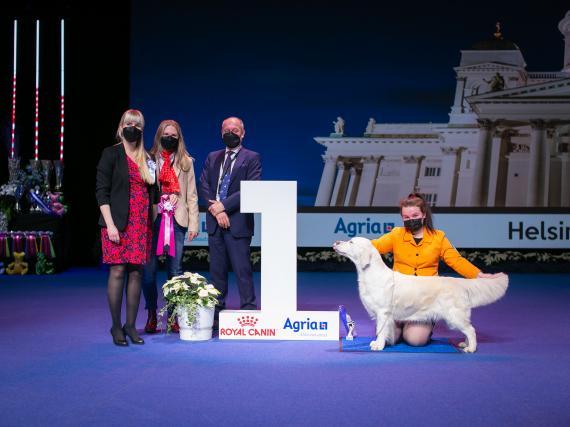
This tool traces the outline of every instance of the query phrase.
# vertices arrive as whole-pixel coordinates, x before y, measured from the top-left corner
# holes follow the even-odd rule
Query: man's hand
[[[191,241],[198,235],[198,233],[193,231],[188,231],[188,240]]]
[[[218,224],[221,228],[226,229],[230,227],[230,221],[228,216],[225,212],[221,212],[216,215],[216,219],[218,223]]]
[[[217,217],[218,214],[224,212],[225,208],[223,204],[219,201],[213,200],[209,200],[210,205],[208,208],[209,212],[214,216]]]

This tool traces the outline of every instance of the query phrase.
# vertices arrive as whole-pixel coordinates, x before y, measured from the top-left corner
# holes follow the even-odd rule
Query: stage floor
[[[312,425],[373,425],[568,425],[570,421],[570,315],[570,275],[511,275],[510,289],[504,299],[494,305],[475,309],[472,318],[480,340],[476,354],[340,353],[338,342],[243,342],[214,340],[202,343],[181,342],[176,335],[144,335],[146,346],[114,347],[109,334],[110,321],[106,300],[106,271],[97,269],[74,269],[56,276],[0,276],[0,414],[0,425],[246,425],[251,426]],[[373,335],[373,327],[358,299],[355,273],[298,273],[299,310],[336,310],[341,303],[356,321],[359,336]],[[459,338],[459,334],[438,325],[433,336]],[[237,291],[232,278],[228,308],[237,308]],[[141,330],[147,317],[142,302],[137,325]]]

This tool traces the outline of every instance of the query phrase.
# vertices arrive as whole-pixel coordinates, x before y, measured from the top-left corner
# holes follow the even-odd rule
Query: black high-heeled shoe
[[[120,337],[115,336],[114,332],[113,334],[113,330],[111,327],[110,332],[112,336],[113,342],[113,343],[118,346],[128,346],[128,343],[125,337],[123,336],[122,338]],[[120,328],[119,331],[121,331]]]
[[[141,345],[145,343],[143,339],[139,337],[135,328],[127,327],[127,325],[123,326],[123,331],[130,339],[133,344],[137,344]]]

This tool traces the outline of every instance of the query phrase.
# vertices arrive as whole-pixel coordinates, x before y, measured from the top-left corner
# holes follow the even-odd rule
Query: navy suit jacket
[[[242,146],[235,159],[230,177],[230,181],[226,199],[222,201],[230,221],[230,227],[229,229],[233,237],[249,237],[253,236],[254,230],[254,222],[253,213],[240,213],[240,189],[241,181],[261,180],[261,163],[259,154],[247,149]],[[200,195],[207,205],[209,205],[208,200],[215,200],[216,196],[221,165],[224,160],[226,150],[223,149],[209,153],[200,177]],[[216,218],[207,211],[206,214],[206,222],[208,234],[214,234],[218,226]]]

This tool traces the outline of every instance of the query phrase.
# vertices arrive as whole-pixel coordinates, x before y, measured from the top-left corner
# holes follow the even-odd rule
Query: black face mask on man
[[[406,229],[413,233],[420,230],[422,228],[423,224],[423,218],[418,218],[416,219],[412,219],[406,220],[404,221],[404,225]]]
[[[179,139],[173,136],[162,136],[160,142],[163,149],[170,152],[175,151],[178,147]]]
[[[124,127],[122,131],[124,139],[129,142],[132,143],[137,141],[141,138],[142,134],[141,130],[134,126],[126,126],[128,127]]]
[[[227,132],[223,134],[223,141],[226,146],[231,149],[232,149],[236,147],[240,144],[241,140],[240,136],[239,136],[232,132]]]

